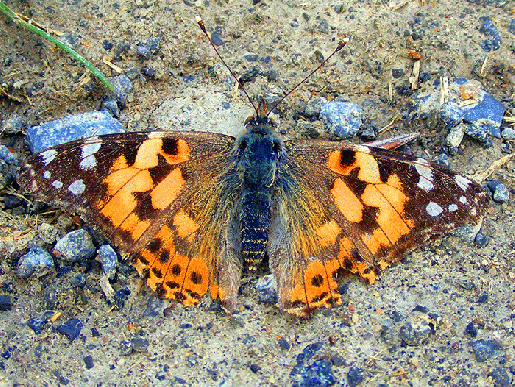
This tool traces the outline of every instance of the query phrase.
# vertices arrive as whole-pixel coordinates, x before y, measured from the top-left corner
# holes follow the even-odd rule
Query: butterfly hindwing
[[[337,291],[337,278],[344,272],[356,273],[372,283],[378,272],[401,258],[402,254],[419,246],[432,235],[439,234],[468,222],[477,222],[484,213],[489,198],[479,185],[460,175],[426,160],[382,149],[330,142],[293,141],[286,143],[289,162],[279,175],[269,242],[270,265],[277,279],[280,305],[292,313],[303,315],[315,308],[339,303],[340,297]]]
[[[210,289],[213,296],[232,303],[236,293],[241,270],[235,252],[234,232],[231,228],[232,206],[238,193],[237,177],[230,173],[234,168],[231,153],[234,141],[232,137],[214,134],[189,132],[155,132],[106,135],[72,142],[48,149],[29,158],[20,170],[19,183],[24,190],[36,193],[38,197],[81,215],[86,221],[99,229],[125,252],[132,254],[136,267],[152,288],[165,297],[176,299],[187,305],[194,304]]]

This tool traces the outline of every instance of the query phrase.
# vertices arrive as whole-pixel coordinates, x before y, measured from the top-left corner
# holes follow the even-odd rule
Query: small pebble
[[[93,359],[91,355],[88,355],[83,358],[86,368],[86,369],[90,369],[94,367],[94,364]]]
[[[434,162],[447,168],[451,167],[450,166],[450,162],[449,155],[445,153],[440,153],[434,160]]]
[[[122,341],[120,344],[120,355],[123,356],[128,356],[133,353],[133,348],[131,342],[129,341]]]
[[[503,203],[508,202],[510,195],[510,193],[508,189],[505,185],[500,182],[496,180],[491,180],[487,182],[487,186],[492,193],[492,196],[493,200],[499,203]]]
[[[71,342],[78,337],[83,326],[81,321],[77,319],[73,319],[68,321],[61,325],[57,326],[56,331],[66,336],[70,342]]]
[[[290,343],[283,337],[280,337],[278,341],[278,346],[279,346],[281,350],[285,350],[285,351],[290,349],[291,347]]]
[[[496,358],[500,356],[504,356],[505,352],[502,346],[498,341],[494,340],[485,340],[481,339],[476,341],[469,341],[469,344],[472,348],[474,352],[476,357],[476,361],[481,362]]]
[[[259,55],[257,54],[246,54],[248,55],[244,55],[244,59],[248,61],[249,62],[255,62],[259,59]]]
[[[490,17],[483,16],[479,18],[482,23],[481,27],[478,31],[490,39],[482,41],[481,48],[486,52],[498,50],[501,44],[501,39],[498,31],[495,25]]]
[[[12,297],[9,295],[0,295],[0,311],[10,311],[12,308],[13,304]]]
[[[213,32],[211,35],[211,40],[216,46],[220,46],[224,44],[225,44],[225,42],[221,37],[219,33]]]
[[[51,255],[45,250],[39,247],[32,247],[27,254],[23,255],[20,259],[16,271],[17,275],[27,278],[35,274],[37,278],[47,274],[55,268],[53,259]]]
[[[477,330],[476,326],[473,322],[469,322],[466,327],[465,329],[465,333],[473,338],[477,337]]]
[[[415,322],[409,322],[405,324],[400,328],[399,335],[401,339],[406,345],[415,346],[419,346],[425,344],[428,340],[431,333],[431,329],[426,322],[422,321],[417,321]]]
[[[250,369],[253,373],[257,373],[257,372],[262,369],[261,368],[259,365],[255,364],[251,364],[249,368],[250,368]]]
[[[125,106],[128,96],[132,91],[134,86],[128,76],[124,74],[120,74],[111,80],[111,83],[114,88],[114,97],[120,106],[123,107]],[[112,99],[113,95],[107,98]]]
[[[43,327],[46,323],[47,319],[39,317],[31,317],[27,322],[27,326],[31,328],[37,335],[41,334]]]
[[[27,125],[26,120],[22,117],[14,116],[16,117],[9,118],[2,121],[0,127],[0,133],[10,135],[17,135],[22,133],[26,129]]]
[[[324,97],[320,97],[316,96],[316,97],[311,98],[307,103],[304,110],[304,114],[309,117],[315,117],[319,115],[323,104],[327,103],[327,101]]]
[[[118,310],[122,310],[124,306],[128,296],[130,295],[130,290],[126,287],[124,287],[117,290],[114,295],[114,304]]]
[[[440,112],[440,117],[447,129],[453,128],[461,122],[464,115],[464,111],[459,106],[459,105],[453,102],[447,102],[442,105]]]
[[[511,127],[506,127],[502,129],[501,133],[501,137],[505,140],[515,140],[515,129]]]
[[[320,116],[326,127],[329,132],[341,138],[351,138],[358,132],[362,123],[362,110],[358,104],[347,102],[328,102],[321,105]]]
[[[96,253],[96,249],[89,233],[84,228],[67,233],[64,237],[57,241],[53,251],[56,255],[67,261],[76,262],[82,260],[87,260],[93,257]]]
[[[350,387],[355,387],[359,385],[364,379],[365,375],[365,371],[361,368],[354,366],[352,366],[347,374],[347,385]]]
[[[76,48],[78,46],[79,42],[79,37],[74,33],[65,33],[59,36],[59,41],[64,44],[67,45],[72,48]]]
[[[82,138],[89,137],[93,135],[100,135],[112,133],[123,133],[124,130],[121,124],[105,111],[94,111],[86,113],[68,116],[61,119],[43,123],[39,125],[28,128],[27,131],[26,141],[31,151],[35,153],[53,146]]]
[[[481,247],[485,247],[489,244],[490,240],[488,236],[479,231],[476,235],[475,240],[475,242],[476,246]]]
[[[494,386],[497,387],[507,387],[512,386],[511,379],[505,368],[501,367],[495,367],[494,369],[489,372],[487,376],[492,378],[494,382]]]
[[[312,364],[302,369],[298,375],[293,385],[296,387],[306,387],[319,386],[321,387],[330,386],[336,383],[337,381],[332,371],[332,366],[330,362],[326,360],[317,360]]]
[[[146,352],[148,351],[149,343],[148,339],[138,338],[133,338],[135,339],[131,339],[131,346],[133,350],[133,351],[141,353]]]
[[[150,51],[146,45],[138,45],[136,51],[137,56],[141,59],[139,60],[146,60],[150,59],[151,54]]]
[[[110,280],[114,279],[116,272],[117,265],[118,259],[117,255],[113,248],[109,245],[102,245],[98,250],[98,256],[102,266],[103,271]]]
[[[259,301],[266,304],[276,304],[278,300],[275,277],[274,275],[266,275],[258,278],[255,284],[255,289],[257,290],[258,296]]]

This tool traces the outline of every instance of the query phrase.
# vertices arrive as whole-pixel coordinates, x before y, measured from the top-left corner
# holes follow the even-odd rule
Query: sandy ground
[[[364,386],[502,385],[499,373],[514,379],[515,259],[513,200],[501,205],[492,202],[482,231],[490,238],[489,246],[480,248],[451,236],[421,247],[370,286],[353,277],[345,278],[347,290],[342,307],[317,312],[310,321],[284,316],[272,305],[259,304],[251,286],[243,287],[240,313],[232,317],[211,310],[208,300],[193,309],[165,303],[144,286],[138,293],[137,274],[127,266],[120,269],[114,288],[128,287],[132,293],[124,307],[118,310],[107,303],[99,284],[101,273],[98,265],[83,274],[77,266],[59,276],[54,274],[26,281],[14,274],[15,263],[34,237],[36,220],[15,210],[2,210],[0,293],[12,296],[13,310],[0,312],[0,385],[285,385],[295,384],[295,370],[306,370],[316,360],[329,362],[338,385],[354,385],[353,370],[362,370]],[[77,50],[110,77],[118,73],[101,62],[104,57],[130,75],[134,88],[119,119],[129,131],[157,129],[208,130],[234,134],[241,130],[243,119],[253,111],[238,91],[194,22],[195,15],[201,14],[210,32],[215,30],[226,43],[218,48],[235,73],[242,75],[256,66],[262,74],[272,69],[278,77],[272,81],[261,75],[247,86],[250,94],[281,95],[317,65],[319,58],[327,56],[344,36],[350,36],[348,46],[283,104],[277,117],[284,137],[300,136],[295,123],[311,96],[340,97],[369,106],[364,112],[382,128],[403,111],[409,98],[394,92],[392,102],[387,98],[391,69],[404,69],[404,75],[394,80],[395,87],[407,82],[413,63],[410,52],[422,54],[422,71],[437,76],[462,76],[476,79],[513,113],[515,35],[508,30],[515,8],[508,2],[437,1],[433,2],[327,1],[309,2],[297,0],[273,1],[206,1],[162,2],[150,0],[92,1],[7,1],[13,9],[56,31],[75,34],[78,40]],[[0,119],[22,117],[29,125],[99,108],[106,91],[70,57],[0,15],[0,79],[9,96],[0,98]],[[468,138],[461,153],[450,160],[453,168],[468,175],[487,168],[503,155],[501,140],[495,139],[488,150]],[[422,138],[412,149],[435,158],[446,134],[443,129],[401,120],[385,135],[418,132]],[[491,16],[503,41],[498,51],[484,52],[480,46],[485,38],[479,31],[481,16]],[[423,342],[410,346],[401,343],[400,329],[409,322],[433,330]],[[504,349],[487,361],[478,361],[469,341],[496,340]],[[135,54],[137,44],[161,36],[160,51],[143,61]],[[40,316],[48,309],[61,315],[47,324],[39,335],[26,325],[27,319]],[[55,328],[70,319],[79,319],[83,325],[79,337],[71,342]],[[492,175],[513,190],[515,186],[514,161],[510,161]],[[53,214],[37,220],[54,225],[60,234],[75,222],[67,215]],[[1,142],[22,153],[22,136],[3,135]],[[142,338],[143,351],[125,355],[124,342]],[[117,44],[130,42],[130,52],[112,60]],[[154,68],[154,80],[141,75],[141,68]],[[464,331],[471,322],[478,330],[475,338]],[[78,275],[85,275],[85,287],[74,286]],[[311,359],[308,354],[315,343],[322,343]],[[256,54],[259,59],[253,63],[244,56]],[[228,113],[222,106],[225,101],[231,103]],[[478,69],[488,58],[482,73]]]

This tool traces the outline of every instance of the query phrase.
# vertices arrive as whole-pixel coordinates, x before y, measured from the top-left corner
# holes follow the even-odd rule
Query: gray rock
[[[451,128],[446,138],[446,145],[451,148],[458,148],[462,141],[465,133],[465,126],[464,124],[460,122],[459,124]]]
[[[362,110],[360,106],[354,103],[346,102],[328,102],[321,105],[320,116],[326,127],[329,132],[341,138],[351,138],[357,133],[362,123]]]
[[[431,329],[425,321],[417,320],[418,321],[409,322],[404,325],[400,328],[399,335],[402,341],[406,344],[412,346],[419,346],[427,342],[431,333]]]
[[[47,274],[54,269],[54,262],[51,255],[45,250],[39,247],[32,247],[29,252],[20,258],[16,271],[17,275],[22,277],[27,278],[35,274],[36,277],[40,277]]]
[[[98,256],[100,260],[103,270],[109,279],[113,280],[116,273],[118,259],[117,255],[113,248],[109,245],[102,245],[98,250]]]
[[[68,233],[55,244],[53,252],[63,259],[73,262],[91,258],[96,254],[96,249],[89,233],[85,229],[80,229]]]
[[[274,275],[267,275],[258,278],[255,284],[256,289],[258,294],[258,298],[260,302],[268,304],[276,304],[278,300],[278,296],[277,291],[275,277]]]
[[[327,100],[323,97],[314,97],[308,101],[304,110],[304,114],[310,117],[317,116],[319,115],[323,104],[327,103]]]
[[[93,111],[86,113],[68,116],[64,118],[44,123],[28,128],[26,140],[30,148],[33,153],[61,144],[75,140],[89,137],[93,135],[100,135],[112,133],[124,133],[122,125],[105,111]]]
[[[498,341],[494,340],[485,340],[481,339],[476,341],[469,341],[469,344],[472,348],[478,362],[482,362],[502,356],[506,355],[504,349]]]
[[[505,127],[501,132],[501,137],[505,140],[515,140],[515,129],[511,127]]]

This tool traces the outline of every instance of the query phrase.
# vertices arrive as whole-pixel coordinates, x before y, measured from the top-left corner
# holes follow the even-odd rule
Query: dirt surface
[[[46,240],[49,249],[56,237],[77,226],[71,216],[54,212],[34,218],[18,207],[0,211],[1,295],[9,295],[14,303],[10,311],[0,311],[0,385],[292,385],[310,370],[320,377],[327,372],[311,365],[329,364],[337,385],[356,385],[362,374],[362,386],[510,385],[515,373],[515,282],[514,199],[502,204],[492,202],[482,229],[491,242],[482,249],[451,235],[419,248],[369,286],[353,276],[346,278],[343,306],[318,312],[308,321],[282,315],[275,306],[259,303],[251,285],[243,286],[240,312],[232,317],[212,309],[208,299],[192,309],[159,300],[145,285],[140,291],[137,274],[127,265],[121,265],[113,289],[127,288],[132,292],[124,306],[116,308],[106,300],[100,284],[101,270],[97,263],[88,269],[76,267],[26,281],[15,274],[16,261],[32,242]],[[285,101],[276,114],[282,135],[292,138],[304,135],[297,123],[310,97],[341,98],[363,104],[366,116],[382,128],[402,114],[410,98],[394,89],[392,101],[387,92],[393,69],[404,71],[392,81],[395,87],[407,84],[416,53],[422,56],[421,72],[433,77],[458,76],[481,80],[484,88],[514,114],[515,60],[514,31],[510,31],[515,9],[512,2],[493,1],[380,2],[375,0],[306,2],[298,0],[276,1],[186,1],[182,2],[77,0],[5,2],[14,10],[55,31],[76,36],[76,50],[111,77],[119,74],[101,61],[109,60],[131,78],[134,87],[119,118],[128,131],[161,129],[218,131],[234,135],[242,129],[242,122],[252,111],[195,23],[195,15],[201,14],[210,33],[216,32],[225,43],[217,47],[234,72],[241,76],[257,66],[260,75],[246,85],[249,94],[273,99],[289,90],[334,49],[343,36],[351,38],[344,50]],[[0,119],[20,117],[29,125],[100,108],[107,91],[70,57],[0,15],[0,33]],[[486,169],[512,145],[495,138],[488,149],[467,138],[460,153],[451,159],[452,168],[468,175]],[[420,140],[411,148],[431,159],[437,155],[446,134],[442,128],[400,119],[382,137],[400,133],[420,133]],[[487,52],[480,47],[486,37],[479,32],[483,15],[493,18],[502,42],[498,50]],[[501,344],[489,359],[481,362],[470,343],[481,339]],[[492,177],[515,189],[515,164],[513,159],[496,170]],[[83,324],[80,335],[71,342],[56,327],[75,318]],[[19,154],[25,154],[22,135],[4,133],[0,142]],[[162,36],[158,51],[143,60],[135,53],[138,45]],[[27,326],[28,319],[42,316],[46,310],[57,315],[37,334]],[[408,345],[402,341],[409,322],[429,335]],[[130,43],[130,51],[115,56],[119,43]],[[319,135],[327,137],[320,122],[313,123]],[[14,192],[11,187],[2,189],[2,198]],[[132,355],[125,349],[132,339]],[[86,285],[76,286],[81,275]]]

